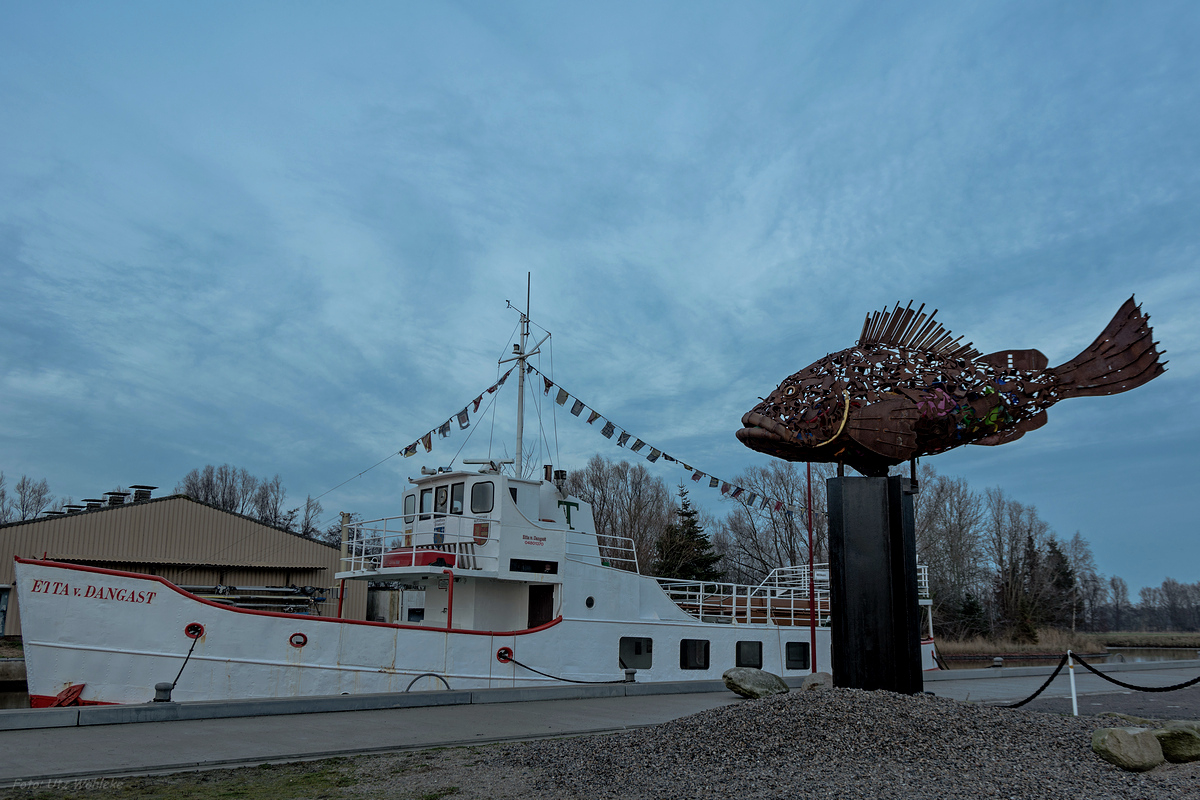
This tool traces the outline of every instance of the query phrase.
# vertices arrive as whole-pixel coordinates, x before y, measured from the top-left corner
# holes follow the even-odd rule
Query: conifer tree
[[[707,581],[719,581],[725,573],[715,568],[721,556],[713,551],[711,542],[698,522],[698,512],[691,506],[686,488],[680,483],[679,490],[680,506],[676,514],[676,520],[668,526],[656,544],[656,558],[652,568],[654,574],[660,577]]]

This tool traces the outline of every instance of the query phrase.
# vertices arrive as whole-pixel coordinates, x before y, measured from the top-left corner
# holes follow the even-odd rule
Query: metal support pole
[[[813,550],[812,502],[811,479],[811,462],[806,462],[807,484],[807,525],[809,562],[810,644],[810,663],[812,673],[817,672],[816,618],[819,611],[819,606],[815,593],[814,555]]]
[[[1073,716],[1079,717],[1074,667],[1072,653],[1069,649],[1067,652],[1071,693]]]

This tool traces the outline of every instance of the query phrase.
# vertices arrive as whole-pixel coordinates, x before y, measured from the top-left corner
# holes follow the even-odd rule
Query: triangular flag
[[[715,477],[710,477],[709,488],[717,488],[719,483],[719,479]]]
[[[723,482],[720,490],[722,495],[727,494],[730,490],[731,487],[729,483]]]
[[[634,445],[630,448],[632,452],[637,452],[647,444],[639,438],[635,441]]]
[[[526,369],[526,374],[529,374],[535,371],[535,369],[533,365],[529,364]]]
[[[432,430],[422,437],[421,442],[423,445],[426,452],[431,452],[432,448]]]
[[[615,431],[615,427],[612,422],[607,422],[601,432],[604,437],[611,439]]]
[[[684,470],[689,472],[693,471],[693,468],[685,463],[680,462]]]
[[[465,408],[457,414],[457,418],[460,430],[468,428],[469,426],[468,410]]]
[[[566,390],[560,389],[557,395],[556,400],[557,405],[564,405],[569,396]]]
[[[783,505],[782,501],[776,501],[774,505],[774,511],[778,512],[782,510],[783,506]]]
[[[670,462],[676,462],[676,459],[667,454],[664,453],[663,456],[664,460]]]
[[[550,390],[554,385],[550,379],[543,377],[544,383],[544,394],[547,395],[549,394]]]
[[[478,412],[481,403],[484,395],[479,395],[473,402],[473,411]]]
[[[575,416],[579,416],[585,406],[580,400],[576,399],[571,409],[571,414]]]
[[[705,474],[699,471],[697,471],[692,475],[692,480],[698,482],[703,476]]]
[[[405,458],[413,456],[417,452],[418,443],[412,443],[404,448],[401,452]]]
[[[647,458],[651,463],[656,462],[661,455],[662,455],[660,451],[652,447],[650,453]]]
[[[626,432],[622,432],[618,438],[617,443],[619,447],[624,447],[631,435]]]
[[[503,386],[512,370],[510,367],[510,370],[503,375],[496,384],[497,388]]]
[[[600,418],[600,414],[593,410],[589,413],[588,424],[594,423],[596,419]]]

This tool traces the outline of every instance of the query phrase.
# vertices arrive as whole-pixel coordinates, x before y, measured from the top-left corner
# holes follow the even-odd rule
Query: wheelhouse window
[[[680,643],[680,669],[687,670],[707,670],[709,666],[709,658],[710,644],[708,640],[683,639]]]
[[[787,642],[785,650],[785,669],[806,670],[810,668],[809,644],[805,642]]]
[[[409,494],[404,497],[404,524],[412,524],[415,518],[416,506],[416,494]]]
[[[449,486],[439,486],[435,488],[434,501],[434,514],[446,515],[448,508]]]
[[[471,494],[471,510],[472,514],[482,514],[491,512],[494,505],[494,484],[490,481],[483,481],[473,484]]]
[[[420,510],[421,514],[420,519],[429,519],[433,508],[433,488],[426,488],[421,490],[420,495]]]
[[[653,639],[645,637],[622,637],[619,641],[619,669],[648,669],[652,668],[653,644]]]
[[[450,514],[463,515],[464,505],[464,493],[465,483],[455,483],[451,485],[450,494]]]
[[[762,657],[762,642],[756,641],[737,641],[736,658],[736,667],[748,667],[761,669],[763,664]]]

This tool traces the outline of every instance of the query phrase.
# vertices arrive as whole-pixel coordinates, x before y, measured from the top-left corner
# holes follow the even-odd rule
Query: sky
[[[866,313],[913,299],[982,352],[1036,347],[1058,365],[1088,346],[1130,294],[1143,304],[1170,363],[1164,376],[1125,395],[1067,400],[1050,409],[1047,426],[1001,448],[964,447],[927,460],[938,470],[1035,506],[1062,539],[1079,531],[1091,543],[1099,570],[1138,586],[1200,581],[1200,533],[1191,504],[1200,472],[1200,322],[1200,54],[1200,8],[1193,3],[932,2],[928,3],[685,2],[29,3],[0,0],[0,467],[11,485],[25,473],[76,500],[135,483],[170,491],[191,468],[228,463],[264,477],[279,474],[294,505],[319,494],[327,522],[346,510],[371,518],[396,514],[406,478],[452,459],[512,456],[515,385],[426,454],[380,462],[449,418],[496,380],[531,279],[531,319],[553,335],[538,364],[560,385],[624,429],[710,474],[728,477],[771,460],[736,441],[741,416],[790,374],[855,342]],[[570,470],[596,452],[613,459],[636,458],[565,412],[534,417],[535,394],[525,429],[548,434],[535,458]],[[673,486],[686,474],[662,461],[647,468]],[[692,499],[717,514],[728,508],[700,489]]]

